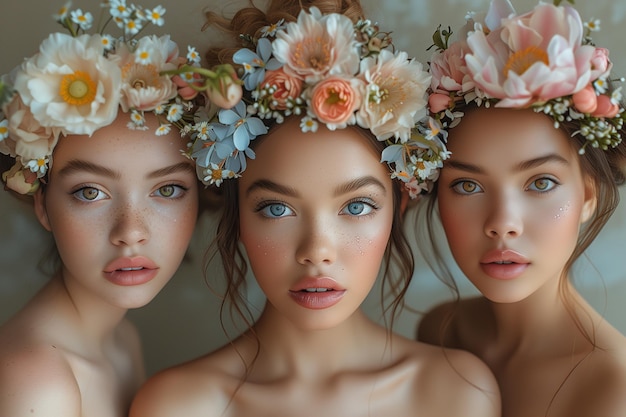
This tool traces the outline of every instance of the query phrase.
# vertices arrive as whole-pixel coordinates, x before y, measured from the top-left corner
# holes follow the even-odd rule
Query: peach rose
[[[618,114],[619,110],[619,106],[611,101],[610,97],[606,95],[601,95],[597,97],[597,106],[596,110],[592,114],[592,116],[596,117],[613,118]]]
[[[431,113],[438,113],[447,109],[451,105],[451,100],[450,96],[445,94],[434,93],[429,96],[428,102]]]
[[[355,112],[360,106],[362,100],[358,84],[363,82],[357,79],[347,79],[336,76],[326,79],[315,85],[311,93],[311,104],[312,110],[316,117],[320,122],[325,123],[330,130],[345,128],[349,124],[355,124]]]
[[[594,89],[592,85],[588,85],[583,89],[575,93],[572,97],[575,108],[580,112],[590,114],[597,110],[598,103],[597,96]]]
[[[294,99],[300,96],[302,88],[302,80],[285,73],[282,67],[277,70],[270,70],[266,71],[264,80],[262,84],[264,86],[270,86],[276,89],[272,96],[275,102],[272,108],[278,110],[284,110],[288,107],[286,105],[288,97]]]
[[[198,95],[199,91],[191,87],[190,83],[179,75],[172,76],[172,81],[178,88],[178,95],[185,100],[192,100]],[[203,84],[202,76],[194,72],[193,77],[194,82],[192,84],[200,88]]]

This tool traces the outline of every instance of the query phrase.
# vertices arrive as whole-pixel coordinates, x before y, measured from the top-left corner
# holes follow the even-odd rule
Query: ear
[[[584,203],[582,208],[580,222],[583,223],[587,222],[592,216],[595,212],[597,207],[597,195],[596,193],[597,187],[594,181],[589,177],[585,178],[584,193]]]
[[[34,210],[37,217],[41,225],[48,231],[52,231],[50,224],[45,203],[45,196],[43,191],[41,187],[40,187],[33,196],[34,200]]]

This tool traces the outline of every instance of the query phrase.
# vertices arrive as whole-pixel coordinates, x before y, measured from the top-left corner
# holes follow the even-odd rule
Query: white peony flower
[[[99,128],[110,124],[117,115],[120,94],[121,72],[117,65],[103,56],[103,46],[99,35],[83,35],[75,38],[61,33],[52,33],[40,46],[39,53],[24,62],[17,72],[14,87],[21,97],[25,105],[29,107],[33,116],[43,127],[62,128],[62,134],[85,134],[90,135]]]
[[[403,141],[408,140],[415,125],[417,114],[426,106],[426,91],[430,84],[431,76],[423,70],[420,62],[408,59],[407,52],[394,53],[383,49],[377,57],[369,57],[361,61],[360,77],[365,83],[362,105],[357,114],[357,123],[362,127],[370,129],[379,140],[387,139],[392,136]]]
[[[121,86],[122,96],[120,104],[123,111],[127,112],[131,109],[150,111],[167,102],[177,95],[177,86],[168,75],[160,75],[161,71],[177,69],[178,59],[178,46],[166,35],[161,37],[147,36],[140,39],[134,53],[124,44],[120,45],[116,54],[120,59],[120,65],[122,69],[122,82]]]

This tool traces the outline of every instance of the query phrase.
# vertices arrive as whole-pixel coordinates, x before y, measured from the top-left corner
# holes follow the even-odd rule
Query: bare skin
[[[177,132],[157,138],[151,131],[128,130],[126,126],[128,115],[120,112],[113,124],[100,129],[90,137],[68,136],[61,139],[53,151],[55,159],[45,191],[40,190],[34,197],[34,211],[41,225],[53,235],[61,261],[60,269],[19,312],[0,327],[0,416],[84,417],[122,417],[127,415],[133,395],[145,378],[140,342],[136,329],[125,317],[127,309],[142,307],[152,300],[175,273],[184,256],[195,226],[198,209],[198,183],[193,165],[179,151],[184,145]]]
[[[331,131],[321,127],[315,134],[301,132],[297,119],[291,119],[263,140],[255,150],[256,155],[239,181],[240,235],[256,279],[268,300],[258,320],[245,334],[219,350],[182,365],[164,371],[149,379],[139,392],[131,408],[131,417],[187,416],[269,417],[296,416],[466,416],[469,409],[481,416],[498,416],[500,411],[499,397],[495,380],[485,365],[469,352],[445,349],[413,341],[394,334],[367,318],[360,308],[376,279],[389,237],[393,216],[392,185],[388,170],[380,163],[379,154],[355,128]],[[314,296],[301,290],[301,285],[325,290]],[[341,293],[337,302],[329,302],[326,296]],[[308,298],[316,298],[321,304],[314,304]]]
[[[425,315],[419,325],[417,337],[420,341],[466,350],[480,357],[492,370],[500,386],[504,417],[542,416],[622,416],[626,410],[626,339],[594,310],[573,287],[564,273],[565,263],[574,250],[579,229],[595,209],[595,190],[581,173],[576,152],[566,134],[553,128],[549,119],[529,111],[493,109],[489,111],[480,110],[468,113],[450,138],[451,165],[443,168],[439,186],[439,207],[451,250],[461,269],[484,296],[445,303],[434,308]],[[499,259],[512,262],[508,265],[495,265]]]

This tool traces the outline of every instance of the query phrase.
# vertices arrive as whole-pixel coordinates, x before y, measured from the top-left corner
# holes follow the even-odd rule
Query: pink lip
[[[136,257],[125,257],[116,259],[107,265],[104,269],[105,278],[116,285],[125,286],[129,286],[140,285],[150,281],[157,275],[159,268],[153,261],[145,257],[138,256]]]
[[[296,303],[305,308],[316,310],[328,308],[333,306],[339,302],[347,291],[342,287],[333,279],[326,277],[307,277],[297,282],[289,291],[289,293]]]
[[[530,264],[530,261],[522,255],[512,250],[494,250],[489,252],[481,259],[480,264],[482,270],[489,276],[495,279],[506,280],[510,280],[519,277],[527,269]]]

